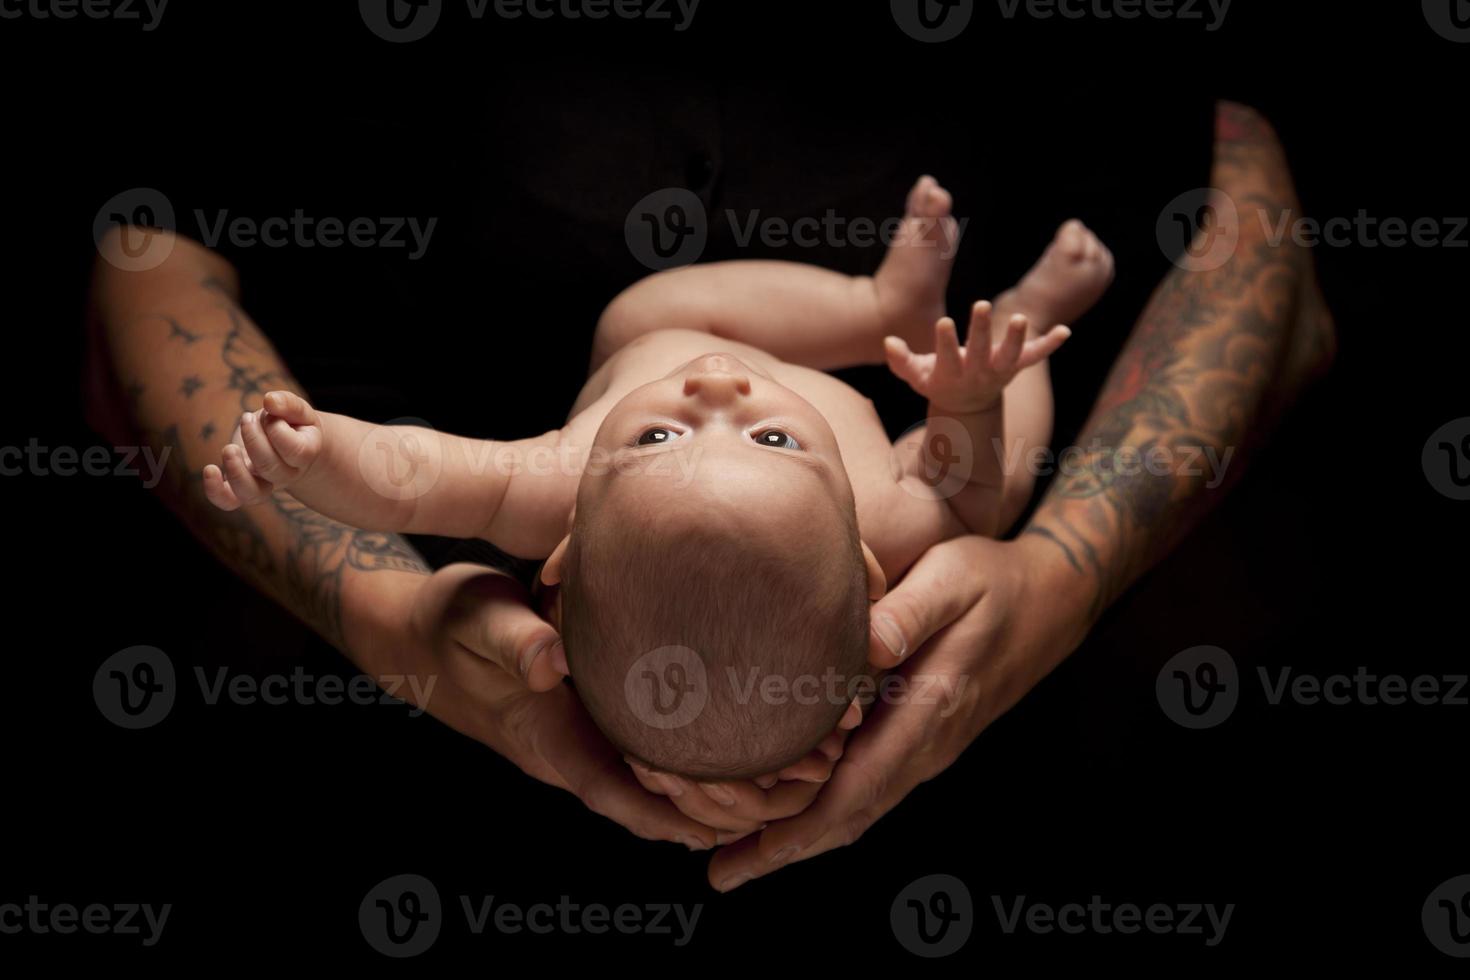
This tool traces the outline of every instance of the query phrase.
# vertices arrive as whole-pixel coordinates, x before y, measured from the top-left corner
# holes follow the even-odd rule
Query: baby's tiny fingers
[[[895,336],[887,336],[884,341],[884,350],[888,365],[893,374],[910,385],[918,385],[921,380],[915,355],[904,340]]]
[[[962,368],[962,356],[958,340],[955,322],[950,317],[943,317],[936,323],[934,332],[936,371],[951,374],[958,374]]]
[[[251,471],[246,459],[245,450],[238,446],[232,444],[224,447],[222,469],[231,489],[241,504],[248,506],[261,500],[273,490],[268,482],[258,479]]]
[[[317,425],[319,420],[316,412],[305,399],[293,392],[282,390],[276,390],[265,394],[263,401],[264,407],[271,415],[280,417],[292,425]]]
[[[1057,325],[1045,334],[1026,343],[1020,355],[1017,365],[1018,370],[1027,368],[1047,358],[1059,348],[1071,335],[1071,329],[1064,325]]]
[[[207,464],[203,472],[203,482],[206,498],[215,506],[225,511],[233,511],[240,507],[241,503],[227,482],[219,466],[212,464]]]
[[[283,461],[267,436],[261,422],[260,413],[246,413],[241,417],[240,428],[242,442],[249,457],[249,464],[256,474],[272,483],[285,485],[294,474],[290,467]]]
[[[1004,336],[1001,341],[991,352],[990,367],[993,372],[1004,375],[1017,370],[1017,362],[1025,345],[1028,321],[1024,315],[1018,313],[1011,317]]]
[[[271,414],[266,418],[264,426],[269,441],[286,465],[295,470],[300,470],[314,461],[321,445],[321,429],[313,424],[298,429],[284,418]]]

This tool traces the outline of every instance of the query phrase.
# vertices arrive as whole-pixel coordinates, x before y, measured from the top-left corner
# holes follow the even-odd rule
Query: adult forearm
[[[1245,107],[1222,102],[1218,110],[1211,184],[1234,202],[1238,239],[1229,259],[1214,269],[1173,268],[1156,290],[1107,381],[1068,466],[1058,476],[1026,530],[1059,548],[1087,596],[1093,618],[1166,553],[1219,499],[1240,473],[1245,450],[1268,429],[1278,410],[1294,397],[1312,368],[1331,355],[1332,327],[1313,276],[1310,255],[1289,238],[1271,235],[1283,214],[1297,212],[1297,201],[1281,148],[1266,121]],[[1228,233],[1217,223],[1200,230],[1200,237]]]
[[[165,502],[222,562],[292,611],[339,649],[349,650],[352,630],[344,618],[344,598],[362,589],[361,576],[382,571],[423,574],[428,570],[409,545],[394,535],[366,532],[326,518],[280,492],[259,506],[228,513],[215,508],[204,499],[201,472],[205,462],[217,460],[243,412],[259,408],[264,392],[277,388],[300,391],[269,342],[239,307],[234,272],[226,262],[194,243],[180,237],[165,264],[144,272],[125,271],[106,260],[106,250],[118,246],[114,239],[103,241],[104,257],[97,263],[90,303],[89,346],[96,365],[88,395],[90,413],[98,425],[121,419],[159,454],[167,452],[165,477],[158,487]]]

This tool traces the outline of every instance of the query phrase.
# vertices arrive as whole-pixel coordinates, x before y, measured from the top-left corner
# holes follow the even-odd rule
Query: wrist
[[[1033,532],[1028,525],[1011,543],[1021,558],[1016,565],[1026,570],[1030,594],[1037,597],[1046,610],[1045,620],[1049,623],[1054,634],[1058,660],[1074,651],[1094,626],[1097,614],[1092,598],[1096,590],[1085,569],[1078,569],[1054,540],[1044,533]]]
[[[361,671],[374,676],[394,672],[393,663],[412,643],[413,609],[418,591],[429,578],[428,573],[382,569],[369,571],[350,570],[344,575],[341,596],[342,623],[341,628],[346,657]]]

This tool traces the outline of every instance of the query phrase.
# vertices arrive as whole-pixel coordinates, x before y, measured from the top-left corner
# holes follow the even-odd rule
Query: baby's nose
[[[698,397],[711,404],[724,404],[750,394],[751,387],[749,379],[744,373],[737,373],[721,369],[703,371],[686,377],[684,388],[685,396]]]

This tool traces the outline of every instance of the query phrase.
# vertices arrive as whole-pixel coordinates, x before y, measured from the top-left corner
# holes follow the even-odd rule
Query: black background
[[[410,871],[432,879],[449,909],[441,940],[416,963],[445,969],[459,955],[487,971],[518,963],[849,970],[921,964],[893,939],[888,905],[909,881],[936,872],[959,876],[976,899],[975,935],[941,967],[1037,966],[1063,960],[1457,965],[1426,942],[1419,908],[1435,885],[1470,870],[1463,816],[1466,707],[1268,705],[1255,682],[1225,725],[1186,732],[1159,712],[1153,681],[1166,658],[1197,643],[1223,646],[1252,677],[1257,664],[1309,673],[1464,674],[1465,508],[1430,487],[1419,454],[1431,431],[1466,413],[1461,289],[1470,250],[1359,245],[1315,249],[1341,342],[1332,377],[1296,410],[1237,491],[1192,538],[1111,611],[1087,644],[941,776],[916,791],[856,844],[720,896],[704,883],[704,857],[637,839],[436,722],[392,707],[208,706],[186,695],[163,724],[139,733],[113,728],[91,703],[91,676],[109,653],[138,643],[163,647],[182,671],[350,673],[344,661],[209,560],[135,480],[5,478],[11,545],[2,901],[173,903],[159,947],[116,936],[0,936],[0,964],[30,955],[295,964],[384,963],[357,931],[357,902],[381,878]],[[597,309],[642,271],[623,244],[622,217],[641,194],[697,179],[699,154],[716,148],[715,205],[784,214],[890,215],[915,174],[932,170],[956,190],[958,213],[973,215],[950,306],[1009,284],[1065,216],[1082,215],[1119,253],[1120,280],[1056,363],[1060,442],[1074,432],[1146,293],[1168,268],[1152,230],[1165,201],[1207,181],[1210,100],[1226,96],[1258,106],[1280,131],[1308,215],[1446,218],[1469,214],[1462,154],[1467,46],[1439,38],[1415,3],[1366,8],[1237,0],[1215,33],[1196,22],[1003,19],[984,2],[961,38],[926,46],[902,34],[883,3],[786,6],[704,0],[688,32],[648,22],[469,21],[456,3],[427,40],[392,46],[368,33],[354,6],[173,2],[155,32],[127,22],[0,20],[7,98],[3,445],[101,445],[80,418],[81,326],[94,213],[114,193],[138,185],[164,188],[176,206],[254,215],[438,215],[442,221],[424,263],[373,250],[239,250],[247,307],[319,401],[372,417],[418,416],[451,430],[500,438],[555,426],[574,394]],[[1060,904],[1099,895],[1112,902],[1236,903],[1225,943],[1207,950],[1199,937],[1003,934],[990,895]],[[676,950],[667,936],[468,935],[457,895],[528,904],[568,896],[581,904],[705,903],[693,943]],[[878,373],[853,374],[901,429],[921,410]],[[775,254],[860,273],[876,267],[879,251],[837,248]],[[714,234],[704,259],[758,255]]]

